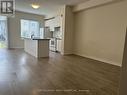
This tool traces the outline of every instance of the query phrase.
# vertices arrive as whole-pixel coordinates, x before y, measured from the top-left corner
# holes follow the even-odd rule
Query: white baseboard
[[[77,55],[88,58],[100,61],[106,63],[111,64],[117,66],[122,67],[122,63],[120,64],[121,63],[116,63],[116,62],[105,60],[100,58],[92,57],[94,56],[89,56],[82,54],[75,53],[73,54]]]
[[[60,53],[63,55],[70,55],[74,53],[72,53]]]
[[[64,55],[70,55],[74,53],[69,51],[70,52],[62,52],[61,50],[61,54]]]

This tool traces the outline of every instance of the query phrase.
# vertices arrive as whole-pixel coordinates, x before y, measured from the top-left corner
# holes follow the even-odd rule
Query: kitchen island
[[[46,39],[34,38],[32,39],[28,38],[24,38],[24,50],[31,55],[37,57],[35,58],[45,57],[49,57],[49,40],[51,39]]]

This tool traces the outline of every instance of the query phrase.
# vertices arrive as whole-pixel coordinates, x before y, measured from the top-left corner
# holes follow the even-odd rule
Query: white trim
[[[72,53],[60,53],[63,55],[70,55],[74,53]]]

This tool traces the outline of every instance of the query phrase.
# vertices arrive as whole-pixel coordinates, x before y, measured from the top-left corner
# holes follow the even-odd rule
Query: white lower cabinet
[[[61,39],[57,39],[57,48],[56,48],[58,52],[61,52],[61,44],[62,40]]]

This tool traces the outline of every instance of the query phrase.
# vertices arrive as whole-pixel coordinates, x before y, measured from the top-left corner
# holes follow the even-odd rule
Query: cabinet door
[[[54,31],[54,22],[55,24],[54,19],[52,19],[50,20],[45,21],[45,26],[50,28],[50,31]]]
[[[50,22],[50,31],[54,31],[55,23],[55,19],[51,19]]]
[[[60,27],[61,25],[61,16],[57,16],[56,18],[55,16],[55,24],[54,22],[55,27]]]
[[[63,40],[57,40],[57,51],[60,52],[61,52],[61,41]]]

